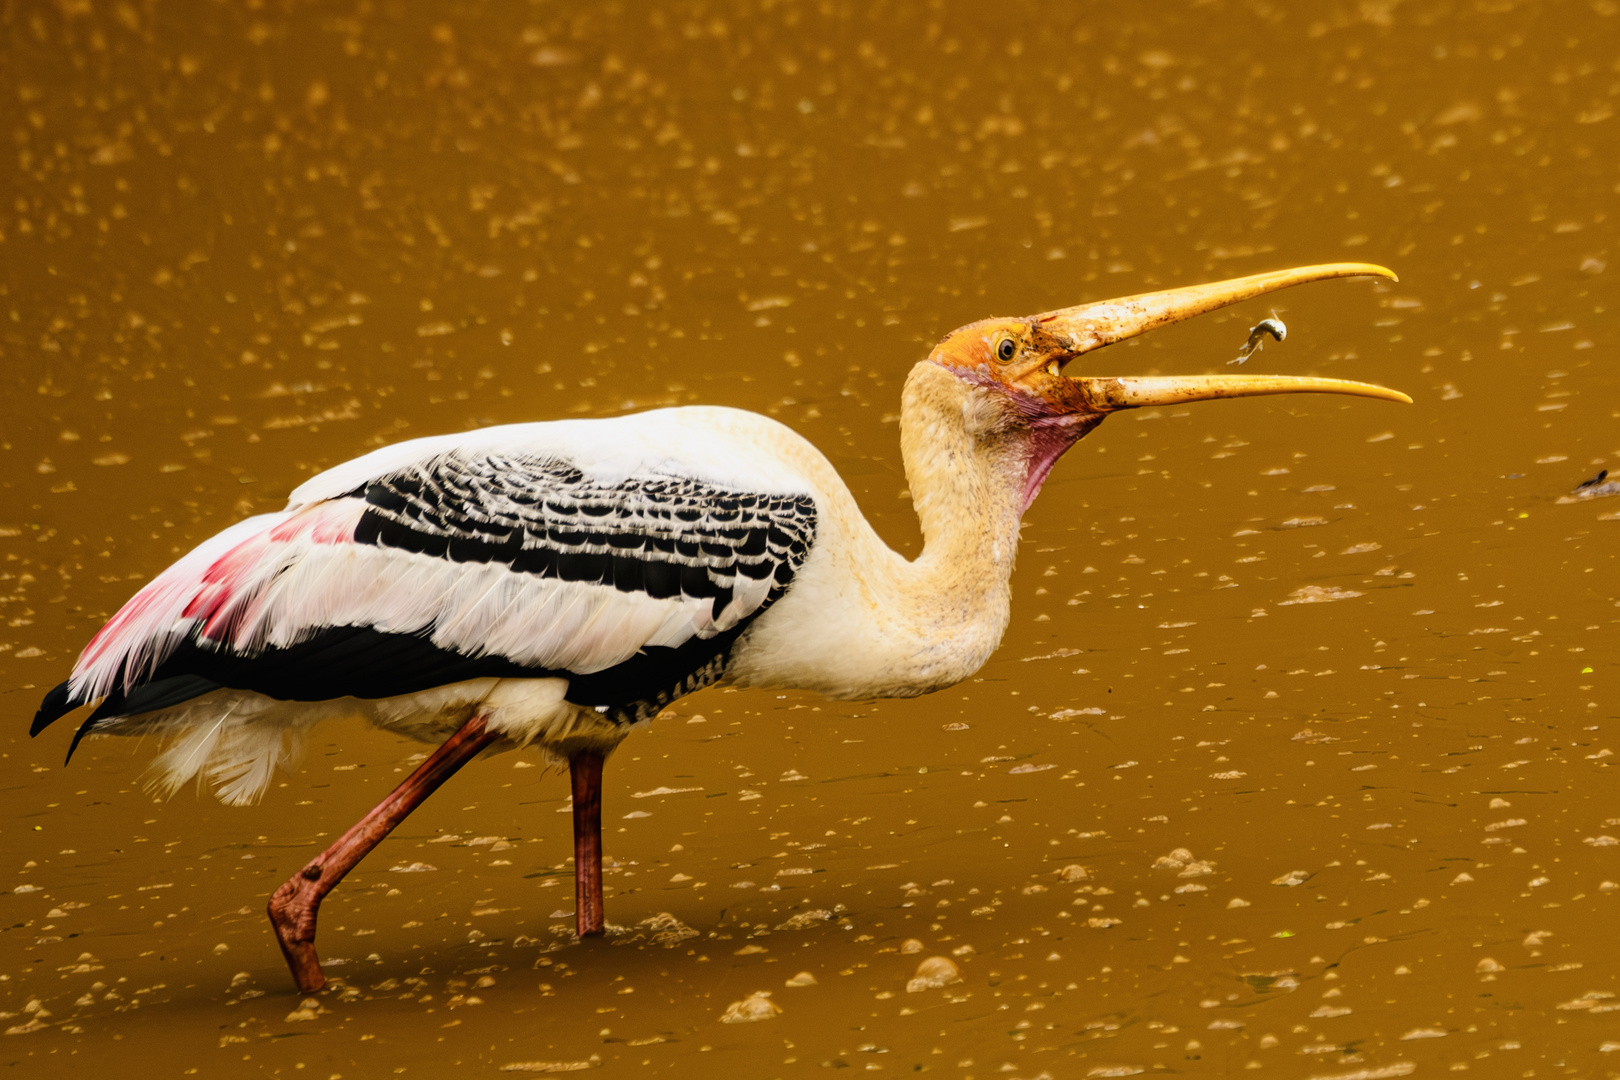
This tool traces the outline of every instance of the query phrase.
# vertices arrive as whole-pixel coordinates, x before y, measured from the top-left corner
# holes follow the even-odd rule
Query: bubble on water
[[[327,1011],[316,998],[306,998],[300,1004],[299,1008],[289,1013],[285,1018],[285,1022],[301,1022],[313,1020]]]
[[[1090,875],[1087,869],[1079,864],[1070,864],[1058,870],[1057,874],[1060,880],[1066,882],[1072,882],[1090,880]]]
[[[1493,958],[1489,957],[1484,957],[1476,965],[1476,973],[1493,973],[1505,970],[1504,966]]]
[[[818,981],[813,974],[807,971],[802,971],[785,981],[784,985],[788,987],[804,987],[817,985]]]
[[[1244,899],[1235,897],[1228,901],[1227,908],[1230,909],[1244,908],[1251,906],[1250,902]]]
[[[1314,876],[1313,872],[1302,870],[1292,870],[1270,881],[1272,885],[1286,887],[1294,887],[1302,884]]]
[[[1473,876],[1465,872],[1459,872],[1452,880],[1452,884],[1468,883],[1474,880]]]
[[[759,991],[748,997],[730,1004],[720,1019],[721,1023],[740,1023],[760,1021],[772,1019],[782,1012],[779,1006],[769,1000],[769,991]]]
[[[916,993],[957,983],[962,981],[960,969],[953,959],[942,956],[934,956],[921,961],[912,979],[907,982],[906,989],[908,993]]]
[[[1157,858],[1153,864],[1154,869],[1166,868],[1173,869],[1180,869],[1193,860],[1193,856],[1188,848],[1177,848],[1168,854]]]
[[[904,941],[899,947],[900,954],[914,954],[922,952],[925,946],[920,940],[913,938]]]
[[[778,930],[799,930],[821,925],[831,921],[834,917],[834,913],[826,909],[814,909],[796,914],[774,928]]]

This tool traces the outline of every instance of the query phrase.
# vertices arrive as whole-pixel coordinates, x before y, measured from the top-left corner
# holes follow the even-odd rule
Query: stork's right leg
[[[291,972],[300,992],[317,991],[326,983],[314,949],[317,915],[322,899],[358,863],[442,783],[501,736],[488,730],[484,714],[476,713],[391,794],[331,846],[275,892],[268,903],[268,914]]]
[[[605,929],[602,875],[602,851],[600,822],[603,755],[596,751],[583,751],[570,758],[575,849],[576,905],[576,928],[580,937],[602,935]]]

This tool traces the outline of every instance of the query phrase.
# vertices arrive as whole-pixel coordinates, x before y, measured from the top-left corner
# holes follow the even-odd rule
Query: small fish
[[[1620,480],[1610,479],[1608,469],[1598,471],[1596,475],[1580,483],[1568,494],[1559,497],[1556,502],[1563,504],[1581,502],[1598,498],[1612,497],[1620,494]]]
[[[1604,482],[1608,475],[1608,470],[1604,469],[1599,471],[1596,475],[1582,482],[1576,486],[1575,490],[1578,491],[1595,487]]]
[[[1272,313],[1273,317],[1263,320],[1250,329],[1248,338],[1237,357],[1228,364],[1241,364],[1263,348],[1264,337],[1268,334],[1280,343],[1285,340],[1287,333],[1286,325]]]

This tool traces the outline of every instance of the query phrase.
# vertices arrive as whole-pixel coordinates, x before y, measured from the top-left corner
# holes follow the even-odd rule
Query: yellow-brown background
[[[490,1074],[511,1063],[584,1063],[623,1075],[817,1076],[823,1066],[968,1077],[1205,1076],[1615,1075],[1620,1033],[1612,923],[1620,865],[1612,757],[1616,500],[1555,501],[1619,454],[1614,297],[1620,18],[1613,0],[1100,4],[12,3],[1,4],[0,400],[0,784],[0,1029],[0,1061],[21,1075],[422,1076]],[[1272,399],[1122,415],[1070,454],[1028,517],[1012,628],[980,679],[921,701],[833,704],[802,695],[706,692],[629,741],[608,769],[609,919],[626,926],[667,911],[702,934],[674,947],[603,942],[545,953],[568,902],[563,783],[501,757],[470,767],[331,897],[321,942],[355,993],[303,1022],[259,910],[266,893],[388,789],[419,746],[353,726],[324,729],[260,807],[231,811],[192,791],[155,805],[139,785],[149,745],[93,740],[63,769],[69,721],[30,742],[31,710],[105,616],[177,554],[247,512],[273,509],[309,473],[390,440],[475,426],[705,401],[768,411],[825,448],[891,543],[916,550],[893,419],[904,373],[944,331],[967,321],[1292,264],[1343,259],[1391,264],[1401,284],[1329,283],[1274,299],[1291,332],[1248,369],[1371,379],[1410,391],[1415,407],[1327,398]],[[1221,371],[1267,303],[1242,307],[1094,356],[1091,374]],[[908,995],[916,960],[966,946],[961,985]],[[726,1004],[766,988],[784,1011],[768,1023],[719,1025]],[[1214,866],[1195,879],[1153,863],[1178,847]],[[842,922],[771,930],[816,908]],[[1054,875],[1071,862],[1090,868],[1083,887]],[[1288,605],[1307,586],[1343,600]]]

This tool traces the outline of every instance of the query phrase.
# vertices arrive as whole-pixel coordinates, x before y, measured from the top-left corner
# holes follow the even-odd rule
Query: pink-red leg
[[[576,904],[576,927],[580,937],[600,935],[604,932],[604,911],[602,877],[601,810],[601,781],[604,755],[586,750],[570,758],[575,850]]]
[[[305,993],[319,990],[326,982],[314,949],[317,917],[322,899],[384,838],[446,780],[501,736],[488,730],[484,715],[475,714],[382,802],[273,894],[266,909],[297,988]]]

